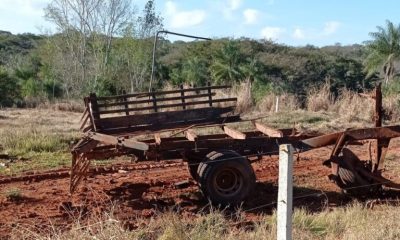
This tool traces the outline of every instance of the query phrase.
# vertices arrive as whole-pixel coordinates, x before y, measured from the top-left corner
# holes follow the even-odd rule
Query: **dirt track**
[[[33,225],[36,230],[48,229],[50,225],[63,228],[68,228],[69,224],[79,217],[83,219],[93,219],[93,216],[100,216],[114,206],[116,216],[129,228],[135,228],[137,223],[136,217],[150,218],[159,212],[173,209],[187,216],[193,216],[202,211],[207,211],[207,200],[202,197],[196,184],[191,180],[185,165],[172,166],[166,167],[159,167],[151,169],[118,172],[92,176],[87,179],[78,192],[71,196],[69,194],[69,177],[29,182],[14,182],[0,185],[0,192],[4,192],[8,189],[19,188],[23,198],[15,200],[10,200],[2,195],[0,199],[0,238],[7,237],[15,226],[32,228]],[[332,183],[328,181],[326,177],[330,170],[321,164],[330,154],[330,148],[321,148],[300,155],[300,159],[295,161],[294,168],[295,179],[294,202],[296,206],[304,206],[313,211],[318,211],[327,206],[332,207],[348,203],[351,199],[341,194],[339,189]],[[243,206],[248,220],[256,220],[259,213],[270,213],[275,206],[277,189],[276,185],[278,170],[277,157],[264,157],[264,159],[253,164],[258,180],[256,191]],[[395,154],[400,148],[399,142],[395,141],[390,150],[389,154]],[[399,179],[399,174],[389,171],[385,175]],[[175,184],[182,181],[187,181],[179,187]],[[364,150],[360,147],[356,147],[359,153]]]

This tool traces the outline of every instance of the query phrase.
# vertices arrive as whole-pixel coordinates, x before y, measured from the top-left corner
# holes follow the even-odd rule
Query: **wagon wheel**
[[[343,148],[338,164],[338,172],[339,180],[338,184],[342,189],[344,193],[355,196],[360,196],[367,195],[375,193],[381,189],[381,186],[377,184],[374,180],[366,177],[359,172],[356,168],[363,168],[369,172],[371,171],[370,167],[366,166],[351,150],[347,148]]]
[[[255,185],[255,175],[250,163],[247,159],[235,152],[226,150],[227,151],[218,151],[208,154],[205,162],[200,163],[197,172],[199,176],[199,185],[204,195],[209,198],[211,202],[225,206],[231,205],[232,206],[240,204],[251,192]]]
[[[199,179],[198,168],[200,163],[199,158],[200,157],[194,156],[192,156],[188,162],[188,170],[192,178],[196,181],[200,180]],[[209,153],[205,156],[205,159],[203,155],[202,157],[201,155],[200,160],[205,161],[209,160],[212,156],[218,153],[217,151],[213,151]]]

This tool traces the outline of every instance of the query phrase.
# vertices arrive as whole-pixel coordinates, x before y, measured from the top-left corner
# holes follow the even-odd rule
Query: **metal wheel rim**
[[[215,188],[218,193],[222,195],[229,196],[233,195],[240,191],[243,185],[243,180],[241,175],[240,172],[235,169],[230,168],[226,168],[219,171],[218,171],[214,179],[213,183]]]

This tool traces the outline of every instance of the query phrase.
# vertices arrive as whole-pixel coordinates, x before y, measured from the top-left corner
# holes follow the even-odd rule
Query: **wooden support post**
[[[182,106],[185,111],[186,108],[185,99],[185,95],[183,90],[184,90],[183,84],[180,85],[181,92],[181,96]]]
[[[100,118],[100,116],[99,111],[100,113],[98,106],[97,97],[95,93],[91,93],[89,98],[91,106],[92,113],[95,120],[101,119]]]
[[[145,151],[147,151],[149,148],[148,144],[144,142],[137,141],[133,139],[127,139],[115,137],[115,136],[98,133],[92,133],[88,136],[92,139],[105,144],[122,146],[128,148],[140,150]]]
[[[129,109],[128,111],[129,107],[129,106],[127,102],[128,100],[126,96],[123,97],[123,98],[125,110],[126,117],[127,116],[129,115]],[[126,92],[124,89],[123,92],[124,96],[126,93]]]
[[[263,124],[253,121],[253,123],[257,130],[270,137],[277,137],[279,138],[283,137],[283,132],[279,130],[274,129],[266,126]]]
[[[96,121],[100,119],[100,116],[99,109],[97,101],[97,97],[95,93],[90,93],[89,100],[89,114],[90,112],[92,126],[94,131],[97,131],[97,127],[95,123]]]
[[[209,104],[210,107],[212,107],[212,98],[211,83],[209,82],[207,82],[208,90],[207,88],[208,92]]]
[[[193,142],[197,140],[198,136],[197,135],[194,131],[195,130],[189,129],[186,131],[185,132],[185,136],[188,140]]]
[[[292,145],[288,144],[284,144],[279,146],[279,181],[277,214],[277,240],[292,240],[292,213],[293,191],[293,149]]]
[[[382,125],[382,100],[381,83],[380,83],[376,86],[375,91],[375,127],[381,127]],[[384,151],[382,147],[385,143],[386,140],[380,139],[376,139],[375,142],[375,154],[374,165],[372,171],[373,172],[379,171],[378,170],[379,166],[382,165],[380,162],[382,158],[383,152]]]
[[[234,139],[242,139],[240,140],[246,139],[246,135],[243,133],[237,130],[229,128],[230,127],[224,126],[223,125],[223,129],[226,135],[227,135]]]
[[[159,133],[155,133],[154,135],[155,141],[157,145],[160,145],[162,140],[161,141],[161,137]]]
[[[158,112],[157,103],[156,97],[155,90],[156,89],[152,88],[151,97],[152,95],[153,106],[154,112]]]

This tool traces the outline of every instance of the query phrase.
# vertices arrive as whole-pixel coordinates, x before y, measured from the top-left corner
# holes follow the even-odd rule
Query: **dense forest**
[[[118,6],[102,5],[100,9],[93,8],[89,11],[97,12],[98,19],[83,19],[87,14],[71,11],[71,15],[62,15],[63,10],[71,6],[61,4],[65,1],[53,0],[45,10],[46,19],[57,26],[58,33],[45,35],[23,34],[14,35],[8,32],[0,31],[0,106],[23,106],[30,102],[51,101],[57,99],[70,99],[79,98],[92,92],[102,95],[110,95],[125,92],[148,91],[150,77],[153,41],[155,33],[163,28],[163,18],[155,10],[154,2],[149,0],[141,12],[128,8],[129,1],[110,1],[118,2]],[[361,45],[357,44],[346,46],[338,44],[333,46],[317,47],[310,45],[299,47],[292,47],[266,40],[258,40],[245,38],[233,39],[227,38],[197,41],[168,41],[166,36],[161,36],[156,54],[156,70],[154,88],[162,88],[168,85],[176,86],[182,84],[201,86],[209,81],[215,84],[237,84],[245,81],[250,82],[255,102],[268,93],[281,94],[286,93],[295,94],[300,100],[312,89],[328,82],[334,96],[343,88],[359,92],[373,88],[376,81],[385,78],[387,91],[397,92],[397,73],[395,69],[399,55],[395,55],[391,61],[385,59],[386,50],[380,57],[376,44],[378,37],[373,35],[374,40]],[[390,34],[390,26],[400,33],[400,28],[387,21],[387,29],[379,28],[377,34]],[[400,34],[396,43],[389,50],[399,53]]]

